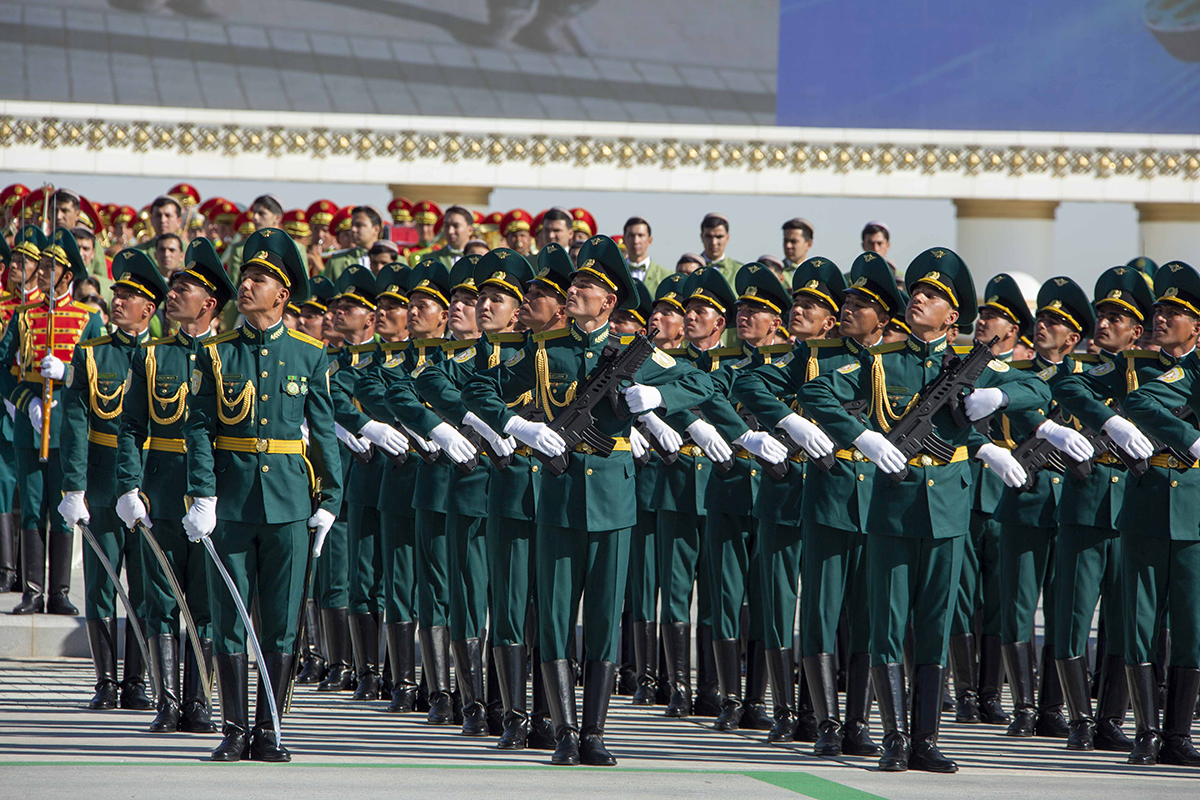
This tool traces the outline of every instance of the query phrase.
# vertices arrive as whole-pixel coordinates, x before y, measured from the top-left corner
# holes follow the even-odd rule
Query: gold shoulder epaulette
[[[724,348],[719,348],[708,351],[708,354],[714,357],[722,357],[743,356],[745,351],[740,347],[726,347]]]
[[[410,344],[410,341],[395,342],[385,342],[380,345],[381,349],[385,352],[397,352],[406,350]]]
[[[687,347],[674,348],[665,349],[662,351],[669,355],[687,357],[689,352]]]
[[[351,353],[361,354],[362,353],[371,353],[375,351],[376,344],[373,340],[365,343],[350,346],[349,349]]]
[[[536,342],[542,342],[568,336],[571,331],[567,328],[563,328],[535,333],[532,339]]]
[[[1122,351],[1121,355],[1128,359],[1129,358],[1141,358],[1158,359],[1161,355],[1158,351],[1139,349],[1131,349]]]
[[[424,338],[426,339],[412,340],[412,345],[419,347],[440,347],[445,340],[441,338]]]
[[[440,345],[444,352],[451,353],[468,348],[473,347],[477,344],[477,340],[474,339],[470,340],[447,340]]]
[[[619,341],[621,345],[628,345],[632,343],[635,339],[635,335],[631,334],[624,334],[619,337]]]
[[[1021,370],[1029,369],[1034,366],[1034,360],[1016,360],[1009,363],[1009,366],[1014,369]]]
[[[789,342],[784,343],[758,347],[758,353],[764,355],[772,355],[785,354],[789,352],[793,349],[794,345]]]
[[[288,334],[292,337],[300,341],[313,346],[319,349],[324,349],[324,342],[299,331],[291,329],[288,329]]]
[[[883,354],[897,352],[906,349],[907,345],[906,341],[893,342],[877,345],[868,348],[868,352],[872,354]]]
[[[839,347],[843,345],[843,339],[840,337],[833,338],[811,339],[805,340],[805,344],[812,348]]]
[[[79,342],[77,346],[82,347],[91,347],[106,344],[112,341],[112,337],[108,335],[104,335],[102,336]]]
[[[505,343],[520,343],[524,342],[526,333],[522,332],[504,332],[502,333],[496,333],[488,334],[487,339],[490,343],[496,344]]]
[[[969,354],[974,347],[970,345],[952,345],[952,348],[955,353],[962,355]]]
[[[174,342],[176,337],[173,335],[150,340],[142,344],[141,347],[145,348],[162,344],[168,344]]]
[[[1075,361],[1083,363],[1094,364],[1100,363],[1100,359],[1098,354],[1080,353],[1072,353],[1071,356]],[[1152,354],[1156,357],[1157,353]]]
[[[72,301],[70,306],[76,309],[90,313],[99,313],[100,309],[98,306],[88,303],[77,301]]]
[[[38,307],[44,304],[40,301],[33,301],[17,306],[16,310],[21,311],[30,310]]]
[[[237,329],[209,337],[201,341],[201,346],[209,346],[222,343],[236,339],[241,333]]]

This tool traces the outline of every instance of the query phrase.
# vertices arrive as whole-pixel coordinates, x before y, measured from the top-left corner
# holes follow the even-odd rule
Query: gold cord
[[[145,364],[147,387],[147,393],[150,401],[149,408],[152,421],[161,426],[169,426],[178,421],[186,411],[186,398],[189,390],[188,383],[184,380],[173,395],[164,398],[156,395],[155,388],[157,367],[155,353],[156,345],[147,347]],[[176,404],[176,411],[171,417],[162,417],[155,409],[155,401],[161,405],[164,413],[172,404]]]
[[[222,377],[222,363],[215,344],[210,344],[206,346],[211,358],[218,402],[217,406],[218,416],[221,423],[231,426],[239,424],[249,415],[254,405],[254,387],[251,381],[247,380],[237,398],[231,403],[226,402]],[[235,409],[240,405],[240,411],[234,418],[226,415],[224,408]]]
[[[99,389],[96,363],[93,348],[85,347],[85,361],[89,391],[89,401],[91,410],[100,420],[109,421],[119,416],[123,410],[124,383],[119,384],[116,390],[109,394],[102,393]],[[98,401],[102,401],[106,404],[114,401],[118,402],[112,411],[103,411]]]

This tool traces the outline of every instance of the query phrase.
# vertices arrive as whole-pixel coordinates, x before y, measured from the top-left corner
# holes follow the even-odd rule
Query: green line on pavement
[[[759,781],[818,800],[883,800],[879,796],[847,786],[830,780],[806,773],[796,772],[742,772],[741,774]]]

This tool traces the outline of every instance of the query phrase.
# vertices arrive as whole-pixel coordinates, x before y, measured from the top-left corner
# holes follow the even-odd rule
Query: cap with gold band
[[[482,256],[478,255],[464,255],[455,262],[449,272],[450,288],[450,295],[461,289],[478,294],[478,288],[475,277],[475,268]]]
[[[638,303],[636,308],[625,310],[631,315],[645,328],[651,315],[654,302],[648,288],[640,279],[634,278],[634,285],[638,298]]]
[[[305,215],[310,225],[319,225],[328,227],[332,220],[333,216],[339,209],[337,205],[331,201],[326,199],[320,199],[310,204],[305,211]]]
[[[235,289],[212,242],[207,237],[197,237],[189,243],[185,256],[185,265],[183,269],[172,276],[172,281],[181,276],[185,276],[201,284],[213,294],[218,304],[218,309],[234,296]]]
[[[326,313],[337,295],[335,284],[323,275],[310,278],[310,292],[309,297],[299,304],[301,312],[310,308],[322,314]]]
[[[793,299],[801,295],[806,295],[814,297],[830,308],[834,313],[838,313],[844,300],[846,282],[838,266],[830,259],[823,257],[814,257],[806,260],[795,268],[792,278],[792,293]]]
[[[78,280],[87,276],[88,272],[87,265],[83,260],[79,250],[73,233],[65,228],[60,227],[55,230],[48,245],[41,250],[42,257],[51,256],[57,264],[66,268],[72,275],[74,280]]]
[[[278,228],[262,228],[251,234],[243,246],[243,270],[253,267],[260,267],[281,281],[289,290],[292,302],[300,304],[309,296],[310,291],[308,274],[298,247],[292,238],[284,231]]]
[[[1149,258],[1144,256],[1138,256],[1126,263],[1126,266],[1142,272],[1152,279],[1156,276],[1157,271],[1159,267],[1156,262]]]
[[[394,223],[400,225],[406,225],[413,222],[413,205],[411,201],[401,196],[397,196],[390,201],[387,206],[387,210],[390,214]]]
[[[39,260],[43,249],[45,249],[48,243],[47,237],[39,227],[31,225],[27,225],[20,229],[14,238],[12,250],[14,254],[21,254],[34,261]]]
[[[619,247],[608,235],[595,235],[582,243],[577,258],[577,267],[573,275],[582,273],[599,281],[613,291],[618,299],[617,308],[621,310],[634,310],[638,304],[637,294],[627,262]]]
[[[408,281],[413,268],[407,264],[400,262],[394,262],[381,268],[375,279],[375,291],[377,302],[381,301],[385,298],[390,298],[407,305],[408,301]]]
[[[597,226],[596,222],[592,214],[582,207],[571,208],[569,212],[572,218],[572,230],[576,232],[581,232],[588,236],[595,235]]]
[[[338,299],[351,301],[363,306],[369,310],[374,311],[377,305],[375,276],[370,269],[357,264],[351,264],[339,275],[336,286]]]
[[[661,279],[655,290],[654,297],[654,304],[663,303],[682,315],[686,312],[685,305],[686,298],[683,293],[688,276],[682,273],[674,272]]]
[[[1093,295],[1093,306],[1098,314],[1104,307],[1115,308],[1131,316],[1139,323],[1146,324],[1152,316],[1155,299],[1151,279],[1147,273],[1129,266],[1116,266],[1107,270],[1097,278]]]
[[[912,331],[906,320],[906,312],[909,299],[909,295],[903,289],[899,289],[900,295],[901,305],[897,311],[893,313],[889,320],[889,324],[894,325],[904,331],[906,334],[911,335]]]
[[[409,279],[409,301],[416,299],[412,296],[419,293],[426,294],[448,308],[450,304],[449,298],[451,293],[449,272],[439,259],[426,257],[412,268]]]
[[[1039,290],[1037,298],[1037,315],[1050,314],[1059,318],[1070,328],[1083,337],[1091,336],[1095,322],[1095,313],[1085,293],[1073,279],[1065,276],[1057,276],[1046,281]]]
[[[505,247],[494,249],[483,255],[474,266],[474,280],[479,289],[490,285],[495,286],[521,300],[524,296],[525,287],[534,277],[533,269],[526,259],[519,252]]]
[[[531,282],[541,284],[557,293],[565,300],[570,283],[570,277],[574,270],[574,265],[567,250],[557,243],[551,241],[539,251],[537,257],[537,271]]]
[[[1018,335],[1027,335],[1033,333],[1034,319],[1018,283],[1013,277],[1006,273],[998,273],[987,282],[983,295],[984,299],[977,310],[981,312],[986,308],[995,311],[1018,326]]]
[[[710,306],[724,316],[728,325],[734,324],[738,298],[718,267],[702,267],[692,272],[684,286],[685,307],[691,306],[693,302],[700,302]]]
[[[963,326],[973,324],[977,313],[977,302],[973,279],[965,262],[953,251],[945,247],[934,247],[921,253],[913,259],[905,273],[905,284],[910,293],[916,291],[918,284],[926,284],[944,293],[959,314],[958,325]]]
[[[302,209],[295,209],[285,212],[281,221],[281,226],[289,235],[299,238],[310,236],[312,232],[306,211]]]
[[[499,230],[502,236],[506,236],[511,233],[522,231],[531,231],[532,223],[532,217],[529,212],[523,209],[518,208],[511,210],[504,214],[499,224]]]
[[[846,294],[855,294],[881,305],[890,316],[904,316],[907,303],[901,299],[901,291],[897,284],[895,273],[890,264],[879,254],[867,251],[860,254],[852,263]]]
[[[1158,296],[1157,303],[1169,304],[1184,308],[1194,315],[1200,316],[1200,274],[1188,264],[1180,261],[1171,261],[1159,267],[1155,275],[1155,292]]]
[[[735,277],[735,289],[738,296],[737,300],[739,304],[746,303],[759,306],[782,316],[791,304],[791,294],[770,268],[758,262],[752,262],[741,266]]]
[[[113,261],[112,272],[114,279],[113,287],[125,287],[158,304],[164,301],[169,290],[157,267],[145,252],[132,248],[126,248],[117,254]]]

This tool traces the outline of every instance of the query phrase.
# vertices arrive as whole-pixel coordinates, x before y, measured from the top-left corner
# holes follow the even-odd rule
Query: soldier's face
[[[639,223],[629,226],[623,231],[624,241],[630,262],[635,263],[644,260],[653,241],[647,225]]]
[[[112,301],[110,305],[110,318],[111,322],[126,332],[131,334],[141,332],[156,309],[155,303],[142,295],[124,286],[114,286]]]
[[[473,231],[473,223],[467,220],[461,214],[453,213],[445,217],[443,228],[443,233],[449,247],[453,250],[463,250],[467,241],[471,239]]]
[[[1016,336],[1017,325],[1002,313],[994,309],[985,307],[980,312],[974,328],[973,338],[977,341],[986,342],[997,336],[1001,339],[997,347],[1004,348],[1006,342]]]
[[[654,305],[652,314],[648,322],[649,328],[658,330],[658,334],[655,339],[655,344],[660,347],[677,347],[683,336],[684,316],[674,305],[660,301]]]
[[[751,343],[756,344],[766,341],[772,336],[781,323],[779,315],[774,312],[752,303],[739,303],[736,316],[737,332],[738,338]]]
[[[408,308],[405,304],[394,298],[382,298],[378,305],[375,318],[376,332],[387,341],[403,341],[408,335]]]
[[[701,239],[705,255],[711,260],[720,260],[724,255],[729,237],[727,226],[722,225],[701,229]]]
[[[156,244],[156,257],[160,272],[166,277],[182,268],[184,254],[180,242],[172,237],[165,237],[158,240]]]
[[[805,238],[803,231],[796,229],[785,230],[783,236],[783,254],[793,264],[798,264],[804,261],[811,246],[811,241]]]
[[[19,293],[23,284],[28,288],[37,276],[39,263],[20,254],[14,254],[8,277],[8,288],[15,293]]]
[[[395,262],[396,258],[395,254],[389,251],[369,256],[370,267],[373,273],[377,275],[383,267]]]
[[[545,238],[546,243],[552,242],[556,242],[565,248],[569,248],[572,242],[573,234],[569,221],[557,219],[546,222],[544,222],[542,232]]]
[[[875,252],[885,257],[890,247],[890,242],[886,236],[881,232],[878,231],[862,238],[862,248],[864,252]]]
[[[380,232],[379,226],[374,225],[369,216],[362,211],[353,215],[351,223],[351,238],[356,246],[368,248],[378,240]]]
[[[334,324],[335,330],[344,336],[359,335],[371,329],[374,323],[374,312],[357,302],[344,300],[338,304],[338,309],[334,316]]]
[[[517,311],[520,303],[515,296],[493,285],[486,285],[481,288],[475,307],[477,329],[484,334],[496,333],[511,330],[517,319]]]
[[[1046,355],[1056,354],[1073,347],[1080,339],[1079,334],[1061,317],[1056,314],[1041,311],[1036,318],[1034,342],[1036,351],[1041,354]]]
[[[840,318],[841,335],[852,337],[860,341],[866,341],[888,323],[889,315],[878,302],[863,297],[857,293],[851,292],[846,294]]]
[[[564,311],[564,302],[560,295],[538,283],[532,283],[527,290],[518,310],[518,320],[520,324],[529,329],[536,332],[542,331],[555,322]]]
[[[269,227],[278,227],[282,219],[281,215],[276,214],[264,204],[259,204],[252,208],[251,215],[257,229]]]
[[[1183,308],[1173,303],[1160,303],[1154,307],[1152,343],[1165,349],[1169,348],[1177,353],[1185,351],[1194,347],[1198,336],[1200,336],[1200,319]]]
[[[687,303],[687,311],[685,315],[684,332],[684,339],[693,342],[703,342],[721,334],[725,328],[725,320],[723,315],[708,303],[698,300],[692,300]]]
[[[56,227],[61,227],[69,229],[74,228],[78,223],[80,212],[79,207],[72,202],[61,202],[57,204],[56,215]]]
[[[419,242],[427,243],[433,241],[436,235],[436,225],[433,223],[417,223],[415,227],[418,233]]]
[[[289,293],[287,289],[279,279],[259,267],[252,266],[243,270],[236,303],[238,311],[245,314],[270,312],[275,309],[281,309],[286,306]]]
[[[37,286],[44,294],[57,296],[61,292],[55,292],[54,287],[58,287],[64,291],[66,287],[61,286],[65,283],[69,284],[69,278],[65,276],[66,271],[64,267],[56,262],[49,256],[44,256],[39,261],[37,267]]]
[[[828,307],[810,295],[798,294],[793,301],[788,327],[790,333],[799,341],[823,337],[836,324],[837,320]]]
[[[322,338],[325,314],[309,306],[303,306],[297,325],[298,330],[314,338],[320,339]]]
[[[958,314],[946,294],[925,283],[918,283],[913,290],[906,314],[906,320],[915,333],[928,333],[947,330],[957,322]]]
[[[1142,335],[1143,327],[1131,314],[1117,310],[1111,303],[1105,303],[1098,313],[1093,340],[1096,346],[1111,353],[1116,353],[1131,348]]]
[[[623,335],[629,335],[646,332],[646,328],[631,312],[623,310],[614,311],[610,320],[610,326],[613,332]]]
[[[335,244],[332,234],[329,231],[328,225],[315,224],[311,224],[312,234],[314,243],[318,244],[322,250],[327,249]]]
[[[150,216],[152,226],[157,236],[167,233],[178,233],[182,223],[178,207],[171,203],[167,203],[152,210]]]
[[[528,256],[531,250],[532,239],[528,230],[517,230],[506,234],[505,239],[507,246],[524,256]]]
[[[185,324],[189,324],[199,319],[206,311],[215,310],[216,301],[208,290],[183,274],[171,281],[166,301],[165,313],[168,319]]]
[[[477,332],[475,311],[475,307],[479,297],[475,292],[464,289],[458,289],[453,292],[450,299],[448,326],[455,333],[460,335]]]
[[[573,279],[567,294],[566,312],[569,316],[588,321],[595,320],[616,308],[617,296],[611,289],[590,276],[578,273]]]
[[[422,292],[418,292],[411,295],[408,313],[408,329],[412,338],[428,338],[442,335],[449,317],[449,311],[436,300]]]

